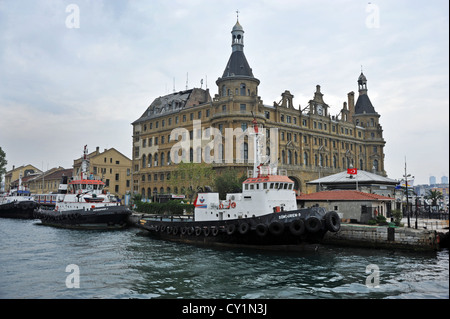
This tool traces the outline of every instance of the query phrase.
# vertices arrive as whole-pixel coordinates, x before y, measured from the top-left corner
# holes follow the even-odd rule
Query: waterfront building
[[[390,178],[362,170],[358,170],[356,175],[349,175],[346,171],[324,177],[308,182],[309,185],[314,185],[317,187],[317,191],[328,190],[356,190],[361,192],[374,194],[394,198],[396,191],[396,186],[398,185],[398,181]]]
[[[13,164],[13,169],[5,173],[5,192],[9,192],[11,188],[15,188],[18,186],[19,180],[19,176],[21,175],[22,176],[22,180],[26,177],[28,177],[32,175],[40,174],[43,172],[42,171],[30,164],[26,165],[23,165],[16,168]]]
[[[255,77],[244,53],[244,30],[238,20],[231,31],[231,43],[232,51],[223,73],[216,81],[217,93],[211,98],[209,89],[194,88],[158,97],[147,107],[142,116],[133,122],[132,162],[133,174],[133,192],[142,194],[143,198],[151,198],[156,194],[175,192],[179,194],[180,189],[175,190],[169,180],[177,166],[179,158],[172,158],[170,150],[184,137],[187,142],[187,148],[175,154],[190,162],[210,162],[214,170],[220,174],[223,170],[230,169],[245,173],[252,169],[252,155],[251,138],[244,135],[242,143],[229,145],[224,137],[230,128],[234,132],[240,129],[245,132],[251,126],[254,118],[265,127],[267,140],[266,155],[278,161],[279,172],[285,172],[295,183],[296,191],[305,193],[314,191],[315,187],[307,187],[309,181],[353,167],[386,177],[384,166],[384,145],[383,130],[379,122],[380,115],[376,112],[368,96],[367,78],[362,72],[357,80],[359,94],[355,104],[355,95],[353,91],[348,93],[341,110],[331,112],[330,107],[325,101],[320,85],[316,85],[312,98],[304,107],[294,108],[294,96],[287,89],[281,94],[281,100],[270,105],[264,103],[259,94],[258,87],[261,81]],[[214,129],[222,134],[218,144],[210,145],[211,133],[207,128]],[[185,130],[179,140],[171,139],[171,132],[176,128]]]
[[[374,219],[378,214],[386,217],[390,216],[391,207],[395,199],[393,198],[380,195],[367,193],[354,190],[328,190],[309,194],[302,194],[296,198],[299,207],[310,207],[316,205],[323,207],[329,211],[332,210],[338,212],[343,220],[347,220],[353,222],[367,223],[370,219]]]
[[[72,177],[72,173],[73,169],[66,169],[62,167],[56,167],[58,168],[53,168],[41,174],[34,175],[30,178],[24,181],[32,194],[42,194],[57,193],[61,180],[63,176],[67,176],[68,178]]]
[[[102,181],[106,183],[105,190],[118,197],[119,198],[123,199],[124,195],[131,192],[131,159],[121,153],[114,148],[106,149],[101,153],[98,146],[95,151],[88,154],[88,159],[90,163],[90,173],[95,176],[100,177]],[[81,163],[83,158],[81,157],[74,160],[73,169],[73,176],[80,176]]]

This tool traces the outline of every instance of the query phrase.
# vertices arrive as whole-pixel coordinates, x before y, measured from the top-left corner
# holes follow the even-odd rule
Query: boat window
[[[274,187],[274,183],[270,183],[270,189],[273,189]]]
[[[267,183],[263,183],[263,189],[267,189]]]
[[[256,184],[256,189],[259,190],[259,184],[260,183]]]
[[[82,185],[82,189],[86,189],[86,184],[82,184],[81,187]]]
[[[279,183],[275,183],[275,189],[278,189],[279,185]]]
[[[253,190],[254,188],[254,184],[250,184],[250,190]]]
[[[288,188],[288,184],[286,182],[284,185],[284,189],[287,189]]]
[[[245,184],[244,186],[245,190],[248,190],[248,184]]]
[[[293,184],[289,184],[289,190],[292,190],[293,186]]]

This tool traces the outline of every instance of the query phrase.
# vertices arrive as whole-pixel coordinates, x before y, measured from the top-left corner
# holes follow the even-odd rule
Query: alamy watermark
[[[366,18],[365,23],[367,28],[380,28],[380,10],[378,5],[369,2],[366,7],[366,13],[370,13],[369,14]]]
[[[75,264],[69,264],[68,266],[67,264],[65,271],[70,273],[66,278],[65,283],[67,288],[80,288],[80,273],[79,266]]]
[[[80,28],[80,9],[78,5],[74,4],[68,4],[65,10],[67,14],[68,12],[69,14],[66,18],[65,23],[66,27],[70,29],[76,28]]]
[[[213,163],[254,163],[255,151],[262,158],[264,162],[277,163],[278,159],[278,128],[263,129],[262,127],[246,126],[234,128],[229,128],[202,127],[200,120],[194,120],[191,132],[186,128],[176,128],[171,131],[170,136],[170,141],[177,141],[170,149],[170,162],[176,164],[183,163],[199,163],[204,162],[208,164]],[[254,139],[256,133],[263,133],[266,138],[259,138],[259,149],[257,149]],[[156,154],[159,150],[158,144],[151,150]]]
[[[380,270],[378,265],[374,264],[368,264],[366,268],[366,274],[370,274],[366,277],[366,281],[365,283],[368,288],[379,288],[380,286]]]

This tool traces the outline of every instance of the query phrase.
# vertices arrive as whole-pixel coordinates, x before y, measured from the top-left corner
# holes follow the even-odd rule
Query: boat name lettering
[[[283,219],[287,218],[298,217],[299,215],[299,213],[292,213],[288,214],[278,215],[278,219]]]

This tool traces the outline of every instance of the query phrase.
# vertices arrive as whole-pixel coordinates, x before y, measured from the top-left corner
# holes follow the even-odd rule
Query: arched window
[[[295,165],[298,165],[298,153],[296,152],[295,151],[294,156]]]
[[[222,96],[225,96],[226,94],[226,87],[224,84],[222,87]]]
[[[148,156],[148,166],[151,167],[152,167],[152,156],[150,153]]]
[[[292,165],[292,151],[290,150],[288,150],[288,154],[287,163],[288,165]]]
[[[376,173],[379,169],[379,165],[378,160],[374,160],[373,163],[373,168],[375,172],[376,170]]]
[[[248,143],[246,142],[244,142],[241,147],[241,154],[240,158],[241,162],[243,160],[246,164],[248,160]]]
[[[171,163],[170,151],[168,151],[167,154],[167,162],[169,166]]]
[[[286,159],[285,152],[286,151],[282,150],[282,164],[286,164]]]
[[[144,154],[142,158],[142,168],[145,168],[146,166],[146,155]]]
[[[161,153],[161,166],[164,166],[164,161],[165,157],[164,153]]]
[[[150,198],[151,196],[151,188],[147,188],[147,198]]]
[[[303,157],[303,163],[306,167],[308,164],[308,153],[306,152],[304,152]]]
[[[158,166],[158,155],[156,152],[154,155],[154,165],[155,167]]]
[[[335,155],[333,157],[333,167],[336,168],[337,168],[337,159]]]
[[[246,87],[245,83],[241,83],[240,86],[240,95],[245,96],[246,94]]]
[[[363,161],[364,160],[360,159],[360,163],[359,167],[360,165],[359,169],[363,170],[364,169],[363,166]]]

